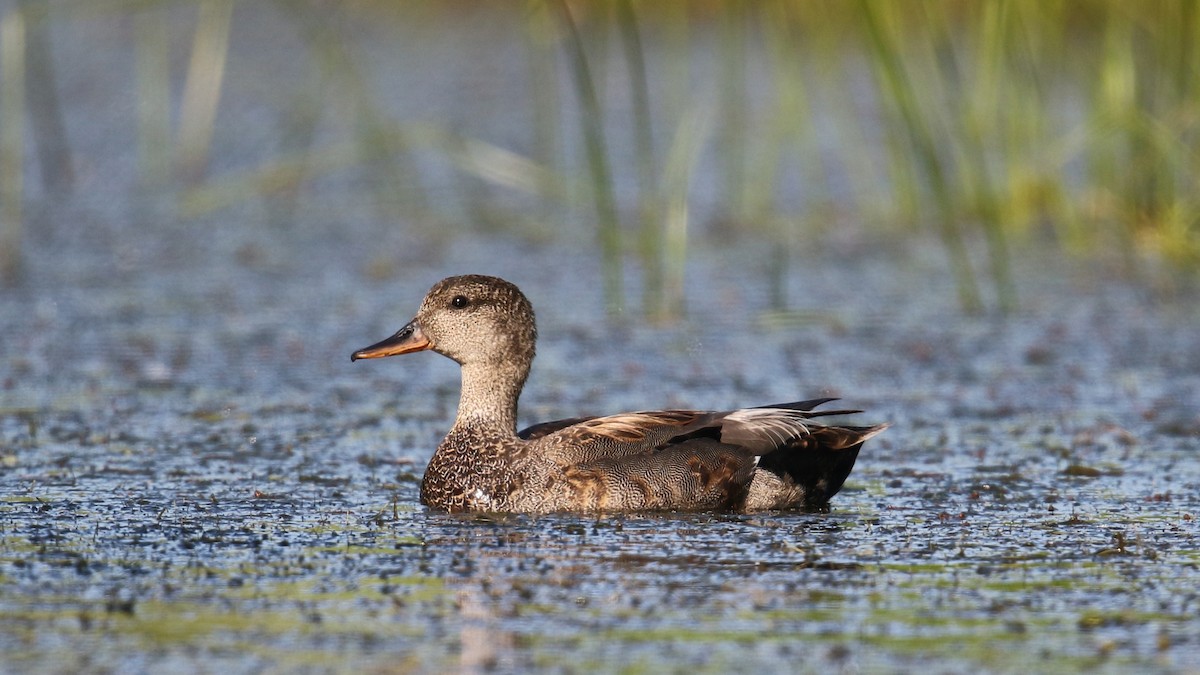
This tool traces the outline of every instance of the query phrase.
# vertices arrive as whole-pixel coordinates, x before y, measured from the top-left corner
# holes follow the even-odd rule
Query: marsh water
[[[772,247],[751,237],[698,237],[687,261],[687,315],[673,322],[646,322],[635,305],[606,316],[590,231],[567,223],[559,234],[391,222],[363,205],[352,175],[319,182],[283,225],[256,203],[183,218],[169,196],[135,192],[131,152],[112,139],[79,131],[76,139],[99,160],[83,164],[77,198],[34,198],[25,240],[25,278],[0,296],[0,672],[453,672],[546,670],[552,672],[1195,671],[1200,657],[1200,336],[1194,283],[1169,289],[1036,243],[1015,249],[1016,311],[962,313],[940,245],[924,236],[882,236],[850,225],[802,237],[783,276],[787,307],[778,307],[761,264]],[[426,511],[416,500],[420,472],[455,414],[457,366],[433,353],[351,364],[349,354],[404,325],[430,285],[445,275],[468,272],[498,274],[522,286],[539,313],[539,356],[521,404],[521,422],[658,407],[724,408],[837,395],[865,421],[893,426],[868,444],[829,513],[452,516]],[[95,19],[86,27],[111,45],[128,27]],[[62,86],[86,99],[87,67]],[[637,267],[628,266],[627,288],[638,288]]]
[[[590,669],[809,670],[1144,668],[1188,672],[1200,657],[1197,499],[1200,350],[1193,298],[1166,299],[1082,269],[1049,275],[1035,259],[1022,269],[1023,310],[1006,317],[963,317],[939,266],[924,263],[923,248],[829,248],[796,264],[793,312],[768,313],[759,282],[743,271],[751,253],[699,254],[693,259],[689,317],[668,327],[604,318],[589,255],[480,236],[380,282],[362,273],[362,248],[314,239],[248,257],[196,243],[187,261],[144,262],[137,275],[111,271],[111,261],[81,245],[58,265],[35,263],[36,284],[4,295],[1,622],[6,671],[318,670]],[[523,421],[660,406],[727,407],[833,394],[893,428],[869,444],[830,513],[469,517],[430,513],[417,504],[417,478],[453,414],[458,389],[455,365],[431,353],[351,365],[348,354],[406,322],[430,281],[449,270],[501,273],[523,285],[540,313],[541,351],[521,408]]]

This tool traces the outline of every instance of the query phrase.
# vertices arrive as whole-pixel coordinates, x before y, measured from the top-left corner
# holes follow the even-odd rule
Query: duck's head
[[[536,329],[534,313],[528,300],[516,286],[500,278],[480,275],[466,275],[446,278],[434,285],[426,295],[415,318],[390,337],[352,354],[351,360],[377,358],[430,349],[444,355],[461,364],[529,364],[535,353]]]

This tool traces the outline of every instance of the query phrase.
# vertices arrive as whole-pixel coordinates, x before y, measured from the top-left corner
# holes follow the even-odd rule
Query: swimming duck
[[[392,336],[352,354],[352,362],[431,349],[461,364],[461,396],[455,422],[431,459],[421,483],[420,500],[430,508],[453,512],[590,512],[664,510],[749,512],[790,508],[823,509],[851,471],[862,444],[888,426],[836,426],[813,421],[818,416],[855,413],[850,410],[814,411],[829,398],[726,411],[662,410],[566,419],[537,424],[517,432],[517,402],[534,360],[537,332],[532,305],[515,285],[497,277],[468,275],[446,278],[429,289],[415,318]]]

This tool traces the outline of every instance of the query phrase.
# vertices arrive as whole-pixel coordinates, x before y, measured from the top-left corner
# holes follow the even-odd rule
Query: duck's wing
[[[571,426],[594,419],[596,417],[577,417],[558,420],[542,422],[530,426],[518,432],[518,437],[524,440],[533,440],[550,434],[565,428]]]
[[[644,411],[544,423],[521,431],[522,438],[543,438],[561,462],[572,463],[631,456],[655,451],[696,438],[706,438],[743,448],[755,456],[763,456],[784,448],[819,447],[830,450],[848,448],[879,432],[883,428],[834,426],[812,421],[816,417],[851,414],[860,411],[850,410],[813,411],[814,407],[835,399],[816,399],[770,406],[718,412],[690,410]]]
[[[781,448],[819,447],[832,450],[851,447],[884,430],[873,426],[839,426],[812,422],[813,418],[860,412],[852,410],[815,411],[811,409],[836,399],[813,399],[725,412],[682,410],[628,412],[602,417],[585,417],[556,420],[533,425],[517,434],[528,441],[541,440],[565,464],[643,454],[697,438],[706,438],[747,449],[757,457],[771,453]]]
[[[817,449],[830,451],[847,449],[858,445],[887,428],[887,424],[864,427],[860,426],[841,426],[812,421],[814,417],[851,414],[861,411],[845,410],[815,412],[781,408],[750,408],[733,411],[725,415],[722,421],[720,438],[722,442],[743,446],[761,456],[769,455],[781,450]]]
[[[572,424],[564,423],[540,437],[540,443],[561,465],[572,503],[597,510],[726,508],[744,502],[759,464],[778,474],[783,485],[802,498],[810,484],[821,487],[822,501],[835,493],[852,467],[859,447],[866,439],[882,431],[887,425],[871,427],[832,426],[811,420],[823,414],[810,409],[828,400],[818,400],[722,412],[683,410],[647,411],[584,419]],[[847,414],[854,411],[833,411],[825,414]]]
[[[720,418],[726,414],[707,411],[683,410],[662,410],[631,412],[600,417],[582,418],[578,423],[561,425],[558,429],[541,434],[542,442],[561,464],[568,464],[641,455],[690,438],[694,434],[709,437],[717,437]],[[532,428],[526,431],[538,433],[538,429]]]

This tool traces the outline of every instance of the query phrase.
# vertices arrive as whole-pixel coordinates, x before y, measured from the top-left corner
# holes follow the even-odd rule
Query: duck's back
[[[863,441],[886,427],[845,427],[814,423],[812,408],[831,399],[820,399],[771,407],[722,412],[676,410],[631,413],[597,418],[579,418],[539,424],[523,431],[531,456],[549,459],[555,468],[536,478],[545,485],[541,492],[531,484],[522,491],[519,510],[558,511],[708,510],[751,511],[786,508],[824,509],[852,469]],[[825,414],[848,414],[857,411],[833,411]]]

